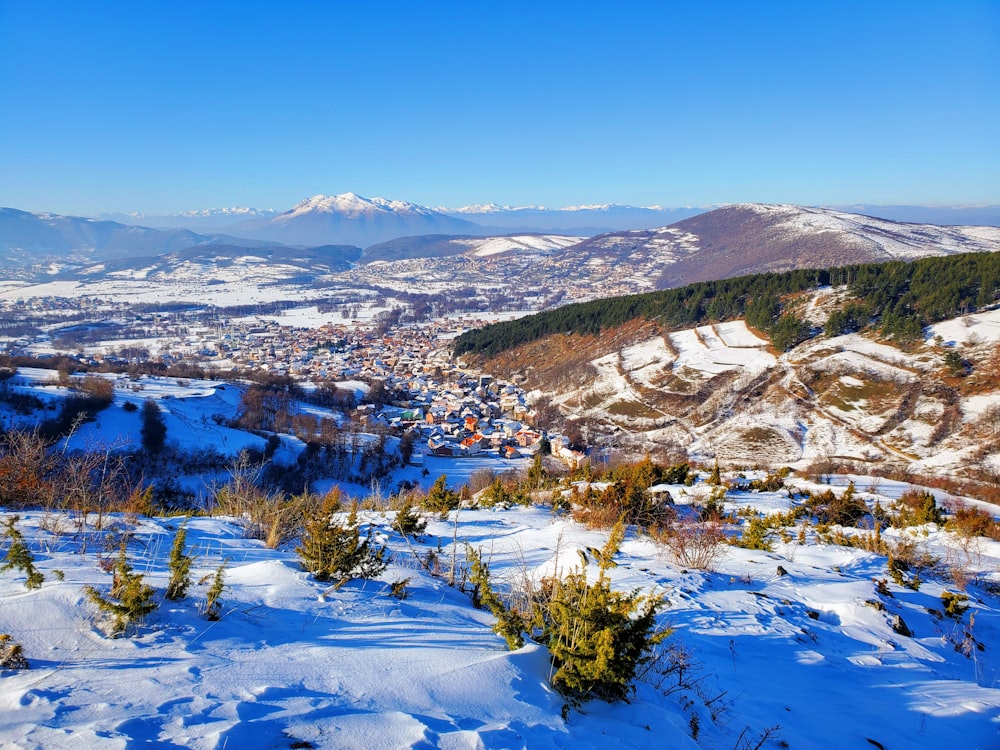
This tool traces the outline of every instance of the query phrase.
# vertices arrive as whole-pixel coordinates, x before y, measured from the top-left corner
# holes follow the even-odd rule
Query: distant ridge
[[[152,256],[179,251],[194,246],[215,243],[257,246],[266,243],[239,240],[220,234],[199,234],[186,229],[172,229],[168,230],[126,225],[117,222],[45,213],[37,214],[10,208],[0,208],[0,250],[7,265],[23,265],[54,258],[66,261],[74,257],[95,261],[129,257]]]
[[[1000,205],[940,206],[892,205],[853,204],[854,205],[826,206],[835,210],[872,216],[901,222],[966,226],[974,225],[983,226],[1000,226]]]

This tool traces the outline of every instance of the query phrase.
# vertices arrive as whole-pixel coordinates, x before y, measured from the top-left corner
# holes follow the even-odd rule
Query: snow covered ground
[[[937,252],[949,254],[978,251],[991,251],[1000,236],[1000,229],[993,227],[968,227],[902,223],[822,208],[794,206],[786,204],[739,204],[743,208],[748,208],[759,214],[774,219],[772,231],[777,235],[806,236],[826,233],[847,235],[854,243],[876,249],[890,257],[908,260],[927,256],[927,237],[934,237]]]
[[[491,630],[492,616],[471,606],[469,596],[424,571],[413,558],[433,550],[445,559],[468,544],[480,549],[501,589],[578,565],[577,550],[601,546],[607,533],[586,528],[546,507],[462,511],[446,519],[432,519],[427,534],[412,546],[389,530],[390,512],[367,515],[393,553],[393,563],[378,581],[354,581],[335,591],[310,579],[299,566],[294,541],[275,551],[244,537],[238,519],[198,517],[187,522],[197,582],[224,562],[228,570],[222,620],[210,623],[200,615],[208,583],[195,584],[184,602],[163,600],[171,538],[184,519],[112,517],[101,532],[65,512],[23,511],[18,525],[47,582],[30,592],[16,569],[0,573],[0,631],[23,645],[31,670],[0,672],[0,747],[154,747],[481,748],[637,747],[730,748],[779,726],[762,748],[859,747],[945,747],[996,748],[1000,739],[1000,543],[981,538],[969,541],[935,527],[885,532],[967,572],[970,610],[958,619],[942,616],[942,592],[958,590],[943,574],[929,575],[917,591],[889,582],[881,593],[875,582],[889,577],[884,556],[821,542],[814,529],[791,533],[768,553],[723,545],[710,572],[678,566],[667,548],[633,532],[625,540],[612,575],[616,589],[662,593],[668,601],[659,622],[675,631],[666,645],[689,653],[685,674],[648,672],[628,704],[589,703],[564,715],[565,700],[548,686],[548,653],[536,644],[511,653]],[[240,388],[224,381],[108,376],[116,381],[114,403],[74,435],[71,449],[115,438],[122,445],[138,444],[139,417],[124,406],[152,397],[162,408],[170,440],[192,448],[207,444],[232,453],[263,439],[216,423],[212,414],[232,415]],[[131,638],[109,639],[102,634],[98,614],[82,593],[86,584],[107,592],[111,578],[104,568],[127,529],[131,563],[156,588],[159,607]],[[422,465],[398,469],[378,488],[344,486],[347,494],[364,497],[373,488],[383,497],[403,479],[427,487],[442,473],[455,488],[483,470],[524,470],[527,458],[508,463],[486,456],[461,460],[425,457]],[[718,365],[719,356],[771,357],[744,327],[730,325],[690,332],[690,341],[669,340],[690,364]],[[868,502],[888,505],[910,487],[907,483],[859,476],[831,478],[824,486],[793,478],[802,489],[842,491],[850,479]],[[23,367],[7,386],[55,402],[64,397],[55,372]],[[664,338],[622,351],[622,357],[641,373],[672,366],[674,354]],[[732,492],[725,498],[726,510],[785,511],[793,504],[786,492]],[[707,498],[710,486],[670,487],[679,507]],[[608,388],[623,388],[616,355],[601,370]],[[409,578],[407,599],[390,597],[390,583]],[[910,637],[892,629],[896,615],[911,629]]]
[[[774,365],[775,357],[766,351],[767,342],[754,336],[742,321],[733,321],[719,326],[704,326],[668,334],[678,354],[675,367],[712,375],[738,368],[748,376]]]
[[[311,580],[300,568],[291,544],[276,551],[244,538],[232,518],[194,518],[188,521],[188,552],[196,555],[195,582],[225,561],[227,573],[221,621],[211,622],[199,616],[207,585],[193,585],[185,601],[164,601],[168,552],[180,518],[113,519],[113,529],[133,531],[129,559],[157,590],[158,608],[132,638],[107,639],[81,589],[85,584],[106,591],[111,579],[100,564],[114,554],[114,531],[76,530],[75,519],[59,514],[27,511],[18,525],[47,580],[39,590],[27,591],[21,575],[10,570],[0,577],[0,629],[22,644],[32,669],[0,672],[0,743],[7,747],[162,747],[485,748],[732,747],[772,726],[781,727],[763,747],[939,747],[996,748],[1000,737],[1000,604],[978,584],[969,588],[971,611],[960,621],[934,615],[946,584],[932,579],[915,591],[888,583],[892,596],[878,595],[873,579],[885,577],[885,558],[848,547],[780,542],[772,553],[725,547],[712,573],[675,566],[666,550],[645,537],[627,536],[612,573],[616,588],[661,592],[669,600],[660,622],[675,629],[667,644],[689,651],[691,683],[647,674],[630,703],[589,703],[562,716],[565,701],[547,685],[547,652],[533,644],[511,653],[491,630],[492,616],[472,607],[468,596],[416,566],[409,546],[388,529],[389,515],[368,514],[394,552],[394,562],[378,581],[353,581],[338,590]],[[606,535],[541,508],[463,511],[447,520],[434,520],[415,550],[451,551],[453,538],[482,550],[500,587],[578,565],[577,549],[600,546]],[[731,494],[726,504],[774,510],[790,505],[782,492]],[[983,540],[978,553],[979,581],[999,583],[1000,544]],[[950,543],[949,534],[932,529],[915,540],[939,555]],[[408,599],[390,597],[389,583],[408,577]],[[913,633],[911,638],[892,631],[891,616],[900,615]],[[968,631],[986,650],[960,653]],[[707,488],[670,488],[680,501]],[[876,488],[888,496],[902,490],[889,483]]]
[[[941,336],[945,344],[958,344],[992,342],[1000,341],[1000,309],[971,314],[932,325],[929,329],[929,339],[933,339],[937,336]]]

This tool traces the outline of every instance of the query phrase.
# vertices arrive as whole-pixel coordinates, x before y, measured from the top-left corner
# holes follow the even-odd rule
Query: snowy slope
[[[956,649],[966,624],[927,613],[940,605],[941,582],[929,581],[917,592],[889,583],[893,598],[878,596],[871,578],[884,576],[884,559],[858,550],[812,543],[780,545],[773,554],[725,547],[714,572],[684,570],[648,538],[628,537],[612,574],[616,588],[663,592],[670,603],[661,620],[676,630],[669,643],[687,650],[696,685],[678,686],[676,675],[640,681],[634,701],[627,704],[590,703],[562,719],[564,700],[548,687],[545,650],[533,644],[511,653],[490,629],[492,617],[471,607],[469,598],[415,565],[409,547],[387,530],[388,516],[368,514],[395,552],[395,562],[378,581],[353,581],[337,591],[307,578],[291,549],[272,551],[241,537],[239,526],[227,519],[196,518],[188,521],[188,551],[197,555],[194,580],[227,563],[222,620],[212,623],[198,616],[207,586],[193,585],[186,601],[163,601],[168,551],[180,519],[112,520],[132,530],[131,562],[158,591],[159,607],[132,638],[107,639],[80,589],[87,584],[106,590],[111,577],[100,569],[102,534],[90,527],[78,533],[68,516],[29,512],[19,524],[48,582],[29,593],[17,573],[0,576],[0,631],[14,634],[32,665],[30,671],[3,672],[0,681],[0,743],[13,747],[130,746],[380,748],[732,747],[770,727],[780,727],[766,747],[864,747],[869,739],[886,747],[948,747],[960,736],[963,748],[994,748],[1000,731],[1000,669],[995,652],[1000,626],[998,599],[973,592],[974,635],[986,648],[968,657]],[[576,549],[602,545],[604,535],[540,509],[460,512],[456,538],[482,549],[500,586],[577,565]],[[727,504],[776,510],[789,505],[782,493],[732,494]],[[433,521],[418,549],[449,548],[455,528],[451,521]],[[388,596],[388,582],[409,577],[409,597],[401,601]],[[1000,544],[988,543],[978,560],[996,573]],[[893,614],[901,614],[914,636],[900,636],[889,627]],[[924,543],[936,550],[949,541],[935,530]],[[703,487],[671,488],[680,502]],[[866,603],[881,600],[883,612]]]
[[[662,288],[755,273],[785,271],[797,268],[819,268],[855,263],[866,263],[968,252],[1000,251],[1000,228],[908,224],[827,209],[802,206],[751,203],[726,206],[678,221],[667,227],[607,233],[585,241],[569,250],[579,262],[600,261],[611,267],[626,264],[641,270],[648,281],[637,288]]]
[[[977,226],[973,227],[946,227],[924,224],[911,224],[827,209],[783,204],[739,204],[734,208],[750,210],[771,221],[775,234],[790,236],[813,235],[829,233],[845,236],[853,243],[868,248],[881,258],[908,260],[930,255],[929,242],[936,246],[938,254],[966,252],[995,251],[1000,243],[1000,227]]]
[[[928,329],[925,345],[903,349],[861,334],[813,338],[779,356],[739,320],[635,340],[609,351],[599,341],[585,374],[573,381],[559,380],[561,360],[556,355],[533,365],[539,369],[527,387],[557,403],[568,417],[588,420],[593,444],[628,445],[634,452],[675,448],[698,460],[757,466],[808,466],[814,462],[835,459],[924,472],[972,477],[1000,466],[1000,434],[995,426],[1000,403],[995,376],[1000,338],[1000,310],[990,310],[935,324]],[[971,370],[966,376],[955,378],[944,365],[945,356],[957,351]],[[822,325],[822,309],[807,304],[813,325]],[[580,355],[575,348],[564,356],[574,359]],[[816,292],[817,300],[831,292]]]

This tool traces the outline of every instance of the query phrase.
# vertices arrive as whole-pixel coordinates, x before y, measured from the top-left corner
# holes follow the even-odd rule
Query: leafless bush
[[[952,514],[947,523],[947,527],[965,538],[986,537],[1000,541],[1000,523],[994,520],[993,516],[985,510],[963,503],[957,500],[950,500],[947,504]]]
[[[983,538],[979,536],[961,536],[955,535],[945,554],[944,564],[948,576],[957,588],[964,591],[976,575],[974,571],[981,571],[983,560]]]
[[[489,469],[479,469],[473,472],[466,483],[471,493],[474,494],[488,487],[493,484],[497,476],[495,472]]]
[[[0,505],[13,509],[32,507],[51,507],[54,492],[52,475],[58,464],[58,457],[48,451],[48,442],[36,431],[11,430],[0,436]]]
[[[679,519],[671,524],[651,529],[650,534],[654,539],[665,547],[675,562],[686,567],[708,571],[713,569],[724,549],[721,545],[724,535],[719,523],[714,521],[702,521],[690,516]]]
[[[321,499],[310,493],[288,496],[279,491],[266,491],[259,486],[261,467],[252,465],[245,461],[239,461],[231,468],[229,481],[214,493],[214,511],[220,514],[234,516],[242,522],[245,538],[262,539],[267,547],[273,549],[298,535],[307,517],[321,505]]]

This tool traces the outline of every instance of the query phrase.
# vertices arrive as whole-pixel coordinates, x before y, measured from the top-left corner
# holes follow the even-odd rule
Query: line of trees
[[[767,333],[777,348],[787,350],[812,334],[809,325],[790,310],[787,301],[796,294],[827,286],[846,286],[852,301],[832,316],[825,331],[830,335],[871,327],[899,340],[919,339],[926,324],[989,307],[1000,299],[1000,253],[971,253],[905,262],[900,261],[761,274],[697,283],[679,288],[573,304],[512,321],[498,323],[461,334],[453,344],[456,356],[470,353],[490,356],[555,333],[598,334],[638,318],[657,322],[669,331],[744,317],[748,324]]]

